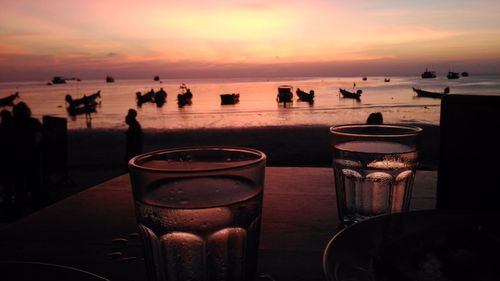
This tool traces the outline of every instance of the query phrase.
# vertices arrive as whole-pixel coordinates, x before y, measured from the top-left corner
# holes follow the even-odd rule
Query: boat
[[[425,72],[422,73],[421,76],[423,79],[436,78],[436,74],[435,71],[430,71],[426,68]]]
[[[362,92],[363,91],[359,89],[355,92],[351,92],[347,90],[340,88],[339,89],[339,90],[341,94],[344,98],[350,98],[359,100],[361,96]]]
[[[151,89],[151,90],[147,92],[144,94],[143,95],[140,91],[136,92],[136,97],[138,106],[140,106],[144,103],[151,102],[155,102],[155,94],[154,89]]]
[[[463,77],[468,77],[469,75],[469,73],[467,72],[462,72],[461,75]]]
[[[228,94],[221,94],[220,96],[221,100],[221,104],[223,105],[230,104],[235,104],[239,102],[239,97],[240,97],[239,93],[232,93]]]
[[[362,78],[363,81],[366,81],[367,79],[366,75],[365,77]]]
[[[297,88],[296,93],[297,96],[300,101],[313,102],[315,93],[314,94],[314,90],[310,90],[309,93],[308,93],[304,91],[299,88]]]
[[[155,81],[159,81],[160,79],[160,78],[157,74],[156,77],[155,75],[153,80]]]
[[[81,98],[75,99],[74,100],[70,94],[66,94],[65,100],[69,105],[69,106],[77,108],[77,107],[84,106],[87,104],[98,104],[97,99],[101,97],[100,92],[100,90],[95,93],[89,95],[85,95]]]
[[[71,116],[76,116],[82,114],[89,114],[95,112],[96,112],[97,103],[95,102],[84,105],[75,106],[71,104],[67,107],[67,111],[70,115]]]
[[[161,107],[166,101],[167,96],[167,92],[162,88],[160,88],[160,90],[156,92],[155,91],[154,98],[154,102],[158,105],[156,106]]]
[[[423,90],[421,89],[413,88],[413,90],[417,95],[419,97],[423,97],[438,98],[442,98],[444,95],[449,94],[450,89],[448,88],[450,87],[446,87],[443,92],[435,92]]]
[[[447,75],[447,78],[450,79],[458,79],[460,78],[460,74],[457,72],[455,72],[449,71]]]
[[[115,81],[114,77],[108,75],[107,77],[106,75],[106,81],[107,83],[111,83],[115,82]]]
[[[189,88],[183,83],[182,83],[180,87],[181,91],[182,92],[177,95],[178,103],[179,107],[181,107],[185,105],[189,105],[192,103],[192,99],[193,95]]]
[[[15,92],[15,93],[6,97],[2,98],[0,98],[0,106],[6,106],[13,105],[13,101],[20,96],[18,92]]]
[[[98,104],[97,99],[101,97],[100,92],[101,91],[97,91],[97,92],[88,96],[85,95],[81,98],[73,99],[71,95],[66,95],[65,100],[68,104],[67,111],[71,116],[75,116],[81,114],[89,114],[92,112],[96,112],[96,108]]]
[[[65,84],[67,83],[65,78],[64,78],[60,76],[54,76],[51,82],[53,84]]]
[[[386,78],[385,77],[384,82],[390,82],[390,78]]]
[[[293,94],[293,87],[289,85],[282,85],[278,87],[277,102],[286,104],[288,102],[292,102]]]

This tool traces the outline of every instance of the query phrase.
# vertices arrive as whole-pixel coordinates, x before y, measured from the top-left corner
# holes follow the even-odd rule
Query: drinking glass
[[[132,158],[129,163],[136,214],[144,249],[149,281],[198,280],[255,280],[256,274],[266,155],[254,149],[227,147],[188,147],[163,150],[148,153]]]
[[[406,125],[376,125],[354,124],[352,125],[343,125],[331,127],[333,159],[332,158],[339,218],[342,224],[346,226],[377,215],[407,211],[409,208],[414,177],[418,163],[418,152],[422,128]]]

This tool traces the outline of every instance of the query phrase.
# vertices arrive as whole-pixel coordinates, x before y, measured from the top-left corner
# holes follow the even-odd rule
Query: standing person
[[[125,164],[125,169],[128,170],[128,161],[133,157],[142,153],[143,140],[142,135],[142,129],[140,123],[136,120],[137,115],[137,111],[133,109],[129,109],[127,115],[125,119],[126,124],[129,126],[126,132],[126,141]]]
[[[0,184],[3,188],[4,202],[9,206],[12,201],[14,192],[13,185],[13,172],[12,161],[14,160],[13,149],[14,142],[13,139],[13,118],[11,112],[5,109],[0,112],[1,119],[0,128],[0,154],[1,158],[0,163]]]
[[[41,123],[38,119],[31,117],[31,110],[24,102],[20,102],[13,107],[13,137],[14,143],[13,147],[14,159],[14,185],[16,196],[16,200],[21,206],[29,192],[34,202],[38,207],[45,195],[42,189],[41,178],[42,180],[42,157],[41,148],[43,131],[43,127]]]

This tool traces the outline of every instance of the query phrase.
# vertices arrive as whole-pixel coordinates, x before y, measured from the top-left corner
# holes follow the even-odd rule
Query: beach
[[[331,167],[331,156],[329,126],[317,126],[280,126],[236,128],[220,128],[210,129],[206,128],[192,129],[159,130],[151,129],[143,130],[144,144],[143,152],[147,152],[161,149],[188,146],[217,145],[246,147],[261,150],[267,155],[267,166],[323,167]],[[68,158],[70,177],[78,186],[85,188],[119,175],[124,173],[125,131],[113,129],[102,130],[98,129],[82,129],[68,131]],[[423,124],[413,124],[423,128],[421,158],[420,169],[433,170],[437,168],[439,144],[439,127],[435,125]]]
[[[322,125],[296,126],[274,126],[235,128],[236,127],[220,128],[174,129],[143,129],[143,152],[148,152],[163,149],[187,146],[232,146],[252,148],[265,152],[267,159],[267,166],[282,167],[331,167],[331,155],[329,126]],[[125,173],[125,129],[74,129],[68,131],[67,161],[68,177],[62,174],[52,174],[46,183],[47,199],[42,207],[48,206],[70,196]],[[412,124],[423,128],[419,170],[437,170],[439,147],[439,127],[435,125],[418,124]],[[0,223],[9,222],[19,218],[3,214],[0,217]],[[25,216],[37,210],[28,205],[21,215]]]

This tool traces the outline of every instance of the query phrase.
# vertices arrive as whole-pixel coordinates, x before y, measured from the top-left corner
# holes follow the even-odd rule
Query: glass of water
[[[260,151],[244,148],[222,147],[189,147],[184,148],[161,150],[140,155],[130,160],[129,166],[137,219],[144,248],[148,277],[150,281],[196,280],[255,280],[256,273],[261,217],[266,156]]]
[[[418,151],[422,129],[414,126],[398,125],[375,125],[355,124],[330,127],[330,132],[332,137],[333,167],[339,218],[344,226],[378,215],[405,211],[409,210],[413,182],[418,164]]]

